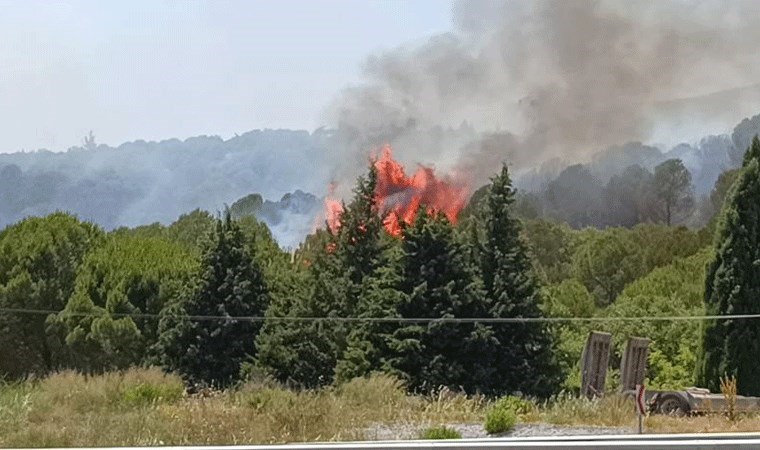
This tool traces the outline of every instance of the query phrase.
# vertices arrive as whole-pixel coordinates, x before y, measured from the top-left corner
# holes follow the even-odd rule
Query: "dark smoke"
[[[669,2],[560,0],[554,1],[466,1],[455,1],[453,9],[454,32],[432,37],[421,45],[408,45],[368,58],[364,66],[364,83],[344,90],[328,111],[331,122],[338,128],[347,148],[338,161],[349,173],[365,166],[367,150],[387,142],[394,143],[399,157],[413,163],[435,161],[440,167],[470,166],[478,182],[494,171],[494,163],[508,162],[520,170],[557,157],[569,162],[589,161],[591,153],[630,141],[647,141],[665,136],[674,144],[683,138],[692,139],[717,131],[724,131],[743,117],[757,112],[760,98],[757,86],[741,95],[728,98],[719,91],[752,84],[760,80],[760,61],[754,55],[760,41],[760,27],[756,26],[760,2],[746,1]],[[435,139],[430,130],[458,135],[460,139]]]

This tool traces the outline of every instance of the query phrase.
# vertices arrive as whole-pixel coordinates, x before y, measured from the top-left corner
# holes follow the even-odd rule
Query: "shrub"
[[[428,440],[451,439],[462,439],[461,433],[454,429],[443,426],[438,427],[431,427],[426,429],[421,433],[420,438]]]
[[[485,429],[489,434],[502,433],[511,430],[517,422],[518,411],[526,407],[524,402],[530,405],[530,403],[515,397],[505,397],[495,402],[489,409],[486,414]]]
[[[518,416],[522,416],[530,414],[536,411],[537,407],[536,404],[529,400],[514,396],[508,396],[499,399],[496,403],[500,407],[510,409]]]
[[[126,404],[133,406],[142,406],[149,405],[161,402],[173,402],[179,400],[183,393],[183,388],[181,384],[148,384],[147,383],[128,387],[121,396]]]

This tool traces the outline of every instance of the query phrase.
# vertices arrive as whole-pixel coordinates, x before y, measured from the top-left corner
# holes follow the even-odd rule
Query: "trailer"
[[[682,390],[646,390],[644,396],[650,413],[681,416],[692,414],[723,412],[727,411],[727,401],[724,395],[711,392],[705,388],[692,387]],[[588,336],[581,359],[581,393],[589,398],[599,397],[604,394],[611,344],[611,334],[593,331]],[[638,337],[630,337],[627,342],[621,362],[620,373],[621,380],[620,390],[623,395],[634,395],[637,385],[643,385],[646,377],[646,368],[650,339]],[[734,408],[736,412],[760,412],[760,398],[736,395]]]
[[[706,389],[694,387],[679,391],[653,391],[645,395],[651,413],[655,413],[681,416],[689,414],[696,414],[722,412],[727,410],[726,398],[721,394],[712,393]],[[736,395],[735,409],[736,413],[760,411],[760,398]]]

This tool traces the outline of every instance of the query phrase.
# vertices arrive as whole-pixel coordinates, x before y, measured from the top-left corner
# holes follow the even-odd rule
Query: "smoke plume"
[[[567,161],[588,161],[591,154],[612,145],[672,136],[679,124],[702,125],[692,138],[707,134],[716,126],[721,132],[743,117],[756,112],[760,103],[757,85],[748,89],[745,95],[736,96],[733,88],[752,85],[760,79],[760,61],[754,55],[760,41],[760,28],[755,25],[760,3],[752,1],[667,2],[566,0],[558,1],[464,1],[453,3],[453,32],[431,37],[421,45],[406,45],[366,59],[362,84],[345,89],[328,109],[328,118],[339,131],[346,146],[335,163],[349,173],[366,167],[366,151],[389,141],[403,162],[435,162],[438,166],[468,167],[479,182],[495,170],[495,165],[505,161],[519,169],[534,166],[557,157]],[[733,93],[728,100],[720,91]]]

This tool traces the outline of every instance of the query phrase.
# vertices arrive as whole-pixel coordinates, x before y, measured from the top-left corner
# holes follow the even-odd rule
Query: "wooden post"
[[[637,384],[635,388],[635,400],[638,419],[638,434],[643,434],[643,422],[646,411],[645,388],[643,384]]]

